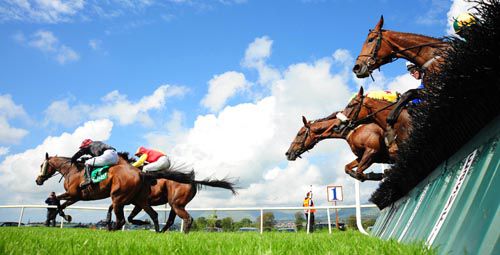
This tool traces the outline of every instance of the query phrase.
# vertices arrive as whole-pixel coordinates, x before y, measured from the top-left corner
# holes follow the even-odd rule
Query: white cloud
[[[285,153],[297,131],[302,125],[301,116],[305,115],[311,119],[324,117],[332,112],[344,108],[351,94],[346,81],[351,77],[344,72],[352,65],[352,57],[346,49],[334,52],[333,57],[320,59],[312,63],[298,63],[288,66],[284,72],[277,73],[276,77],[269,85],[269,94],[251,103],[243,103],[232,106],[225,106],[216,114],[199,115],[191,128],[180,128],[175,131],[149,133],[145,137],[151,147],[162,149],[172,156],[172,161],[192,163],[199,179],[212,176],[218,178],[227,176],[238,177],[243,189],[239,191],[239,196],[233,197],[227,192],[216,189],[208,189],[199,193],[192,203],[193,207],[208,207],[223,203],[228,206],[281,205],[300,204],[310,184],[321,193],[332,180],[339,180],[339,184],[345,183],[350,185],[350,177],[345,177],[343,167],[354,157],[344,141],[326,141],[319,143],[310,154],[304,155],[304,159],[291,162],[286,161]],[[272,41],[268,38],[257,38],[247,49],[244,64],[257,66],[270,56]],[[331,72],[333,63],[340,65],[340,69]],[[326,162],[317,158],[331,158]],[[367,185],[372,191],[374,186]],[[325,204],[318,200],[317,204]]]
[[[16,0],[12,1],[7,1],[0,4],[0,20],[17,20],[33,22],[52,23],[66,22],[72,20],[70,19],[85,7],[85,0],[68,0],[64,1],[60,0]]]
[[[413,89],[418,87],[421,82],[420,80],[417,80],[409,74],[408,73],[403,75],[398,76],[391,81],[387,86],[388,90],[392,91],[396,91],[402,94],[403,93],[410,89]]]
[[[39,145],[20,153],[8,155],[0,164],[0,178],[3,180],[0,183],[0,188],[11,191],[12,196],[8,197],[6,201],[2,201],[2,204],[9,203],[40,203],[49,191],[56,190],[58,193],[63,191],[63,186],[54,178],[49,180],[42,187],[35,185],[35,180],[40,170],[40,164],[43,162],[46,151],[49,155],[70,156],[77,151],[79,144],[83,139],[88,138],[104,141],[110,137],[113,124],[110,120],[104,119],[102,120],[90,121],[78,128],[72,133],[64,133],[57,137],[49,136]]]
[[[101,47],[102,41],[98,39],[92,39],[90,40],[89,41],[89,48],[90,46],[92,50],[99,50]]]
[[[0,147],[0,156],[1,156],[5,155],[9,153],[9,148],[7,147]]]
[[[257,38],[250,44],[246,50],[244,60],[242,61],[242,65],[248,68],[253,68],[257,70],[259,74],[259,83],[264,85],[268,85],[281,77],[279,71],[270,66],[266,62],[271,54],[271,49],[273,41],[266,36],[262,36],[264,37]]]
[[[202,105],[208,108],[213,112],[215,112],[221,109],[225,105],[226,101],[239,91],[243,90],[249,87],[250,83],[246,80],[244,74],[232,71],[230,71],[220,75],[216,75],[208,82],[209,86],[208,94],[204,97],[202,101]]]
[[[70,62],[79,60],[80,57],[78,53],[71,48],[65,45],[60,43],[58,38],[50,31],[44,30],[39,30],[32,34],[28,41],[21,32],[16,33],[13,37],[16,42],[23,44],[25,43],[29,46],[39,50],[52,56],[58,63],[63,64]]]
[[[68,126],[72,126],[80,124],[84,120],[88,119],[109,118],[117,121],[122,125],[129,125],[138,122],[143,125],[152,125],[153,122],[148,111],[157,110],[161,110],[165,105],[167,98],[181,96],[188,92],[186,87],[167,85],[163,85],[159,87],[150,95],[142,97],[139,101],[135,102],[130,101],[127,96],[116,90],[109,93],[102,98],[102,104],[98,105],[93,105],[79,104],[74,106],[70,106],[68,100],[62,100],[53,102],[45,111],[46,118],[45,119],[46,124],[53,123]]]
[[[24,129],[12,127],[8,121],[9,119],[18,118],[27,118],[27,115],[22,106],[15,104],[10,95],[0,95],[0,144],[14,144],[20,142],[21,139],[28,134],[28,131]]]

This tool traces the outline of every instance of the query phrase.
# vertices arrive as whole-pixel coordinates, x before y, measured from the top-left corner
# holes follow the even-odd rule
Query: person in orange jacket
[[[138,161],[132,164],[133,166],[138,167],[143,166],[142,170],[145,172],[149,172],[161,170],[167,170],[170,168],[171,164],[169,157],[164,153],[158,150],[148,149],[142,146],[140,146],[135,154],[135,155],[139,157]],[[148,163],[147,166],[143,164]]]
[[[312,232],[314,231],[314,222],[315,220],[314,215],[316,211],[316,209],[304,209],[306,221],[308,218],[308,214],[310,210],[309,231]],[[304,197],[303,207],[313,207],[314,205],[314,203],[312,199],[312,192],[310,191],[311,192],[307,192],[305,199]]]

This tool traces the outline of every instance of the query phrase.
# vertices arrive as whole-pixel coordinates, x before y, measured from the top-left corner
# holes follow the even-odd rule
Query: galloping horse
[[[56,197],[61,200],[66,200],[61,207],[61,214],[64,208],[81,200],[85,201],[102,199],[111,197],[113,207],[116,218],[116,223],[114,230],[120,229],[125,223],[125,219],[123,210],[124,206],[131,203],[143,209],[150,216],[154,223],[156,232],[159,232],[158,215],[148,203],[148,198],[151,180],[159,178],[164,178],[173,180],[184,183],[191,183],[194,177],[192,173],[188,174],[175,171],[163,171],[154,175],[142,173],[136,168],[120,157],[118,164],[111,166],[108,170],[108,178],[97,184],[93,184],[89,189],[78,187],[84,178],[82,168],[83,164],[72,164],[70,158],[62,157],[50,157],[46,152],[46,157],[41,166],[41,171],[36,180],[37,185],[43,185],[43,183],[57,172],[61,174],[64,178],[64,187],[66,192]],[[107,229],[112,230],[109,224]]]
[[[151,186],[151,188],[148,199],[151,206],[163,205],[167,203],[172,207],[166,225],[162,228],[161,232],[168,230],[174,222],[175,216],[177,215],[183,219],[184,225],[183,232],[188,234],[192,223],[192,218],[185,209],[185,206],[193,199],[197,192],[203,185],[231,190],[233,194],[236,194],[234,184],[226,179],[218,180],[214,180],[206,179],[201,181],[195,180],[193,175],[193,181],[190,183],[180,183],[175,181],[164,179],[158,179],[155,184]],[[135,220],[134,217],[143,209],[136,205],[127,219],[131,223],[137,225],[147,224],[146,222],[139,220]],[[107,220],[109,225],[111,220],[111,212],[113,205],[109,207]],[[128,158],[127,153],[119,155],[130,163],[134,160]]]
[[[399,58],[402,58],[414,63],[428,73],[433,72],[439,72],[441,63],[445,60],[445,51],[450,47],[449,43],[443,40],[422,35],[392,31],[382,29],[384,20],[382,16],[374,29],[370,30],[359,55],[356,60],[353,71],[358,78],[365,78],[371,75],[372,71],[380,67],[385,64],[390,63]],[[421,90],[417,89],[411,89],[404,93],[397,104],[394,108],[394,112],[400,112],[402,107],[404,107],[410,100],[422,97]],[[390,115],[389,122],[393,123],[397,114],[391,113]],[[426,86],[426,80],[428,75],[424,77],[424,86]]]
[[[363,87],[360,87],[360,89],[355,97],[353,97],[347,106],[342,112],[349,124],[347,125],[355,126],[360,125],[358,124],[372,121],[376,123],[385,131],[388,127],[387,120],[387,115],[395,108],[396,102],[390,102],[385,100],[372,98],[369,96],[364,95]],[[395,142],[389,145],[388,152],[391,159],[395,159],[397,157],[398,145],[407,140],[411,130],[411,122],[410,117],[406,109],[403,109],[394,126],[395,133],[396,135]]]
[[[174,222],[176,215],[183,219],[183,232],[188,233],[190,229],[193,219],[184,207],[193,199],[196,194],[198,189],[203,185],[222,188],[231,190],[233,194],[236,194],[232,183],[226,180],[208,180],[208,179],[200,181],[195,180],[192,184],[180,183],[175,181],[163,179],[158,179],[156,184],[152,186],[149,196],[149,202],[151,206],[163,205],[167,203],[169,204],[171,208],[166,225],[162,228],[161,232],[168,230]],[[135,220],[134,217],[143,209],[136,205],[128,217],[128,221],[133,224],[140,225],[148,223],[139,220]]]
[[[374,123],[360,124],[355,127],[349,127],[343,123],[344,122],[337,117],[341,112],[335,112],[328,117],[312,121],[307,121],[306,117],[301,117],[304,125],[298,132],[286,153],[287,159],[293,161],[303,153],[313,148],[321,140],[330,138],[343,139],[347,141],[352,151],[358,157],[345,166],[345,172],[354,178],[362,181],[367,180],[382,180],[383,174],[376,173],[362,173],[374,163],[388,163],[391,161],[387,149],[383,140],[384,131],[381,127]],[[357,168],[356,172],[352,169]]]

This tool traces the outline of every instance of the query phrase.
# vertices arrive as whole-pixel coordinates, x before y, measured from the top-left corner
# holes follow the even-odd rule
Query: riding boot
[[[91,166],[89,165],[85,165],[84,180],[81,184],[80,182],[80,187],[83,187],[90,184],[91,182]]]

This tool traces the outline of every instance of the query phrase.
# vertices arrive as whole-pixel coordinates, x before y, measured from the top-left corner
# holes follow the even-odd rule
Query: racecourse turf
[[[266,232],[262,235],[255,232],[234,232],[220,233],[192,232],[187,235],[177,232],[170,232],[159,234],[145,230],[108,232],[103,230],[81,229],[68,229],[33,227],[6,227],[0,229],[0,254],[157,254],[435,254],[435,250],[427,250],[422,243],[409,245],[397,243],[396,241],[385,241],[372,237],[365,236],[356,231],[335,232],[331,235],[323,231],[308,235],[302,232],[296,233]]]

